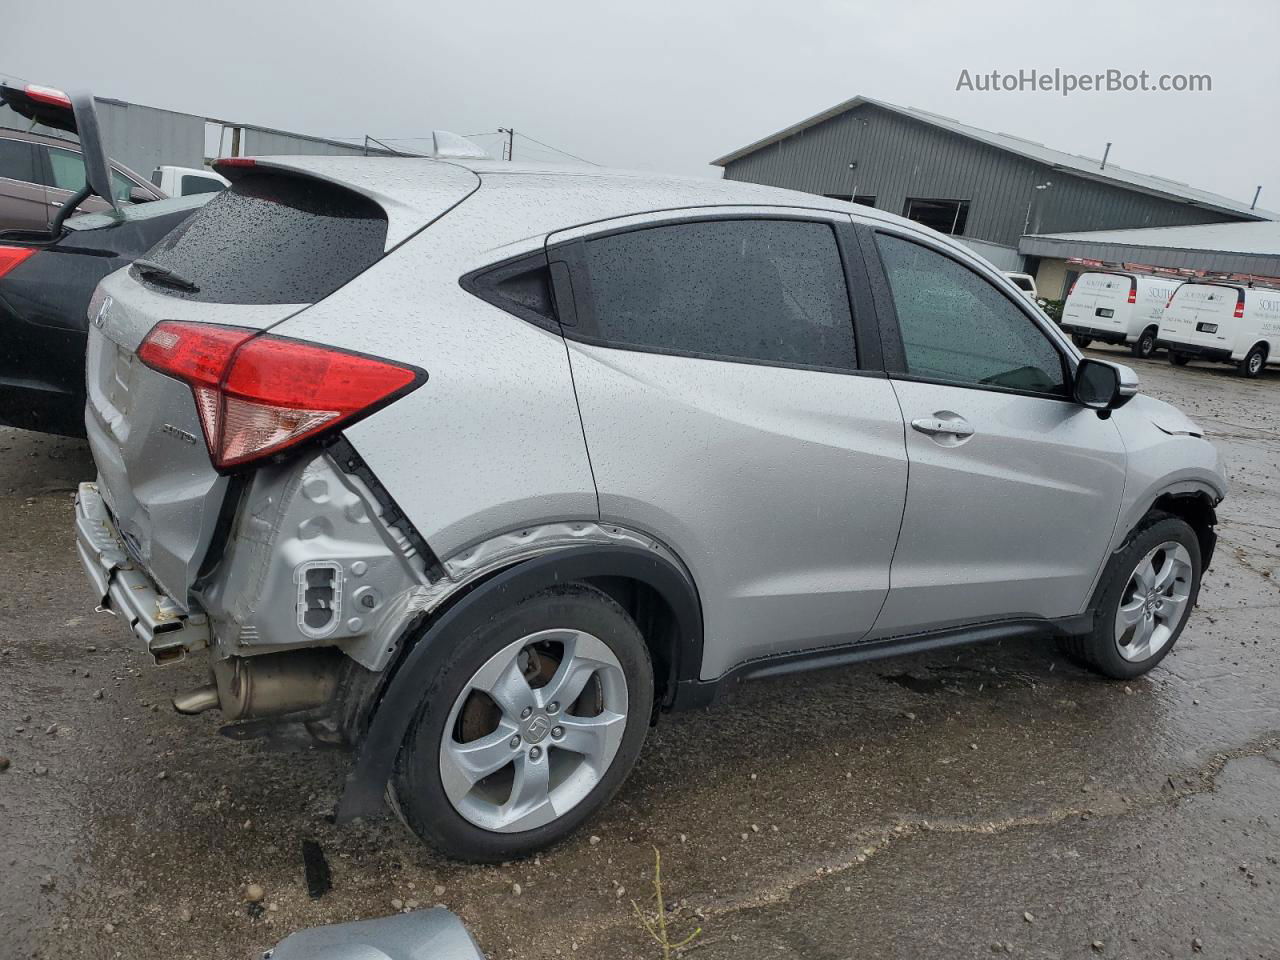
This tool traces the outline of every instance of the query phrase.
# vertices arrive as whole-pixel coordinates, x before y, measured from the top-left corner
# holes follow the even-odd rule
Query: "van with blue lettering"
[[[1158,345],[1168,350],[1170,363],[1181,366],[1194,359],[1234,364],[1241,375],[1252,378],[1259,376],[1270,359],[1280,347],[1280,289],[1217,280],[1207,281],[1188,281],[1177,288],[1166,307],[1160,326]]]
[[[1146,359],[1154,353],[1163,308],[1180,281],[1146,274],[1117,271],[1092,271],[1081,274],[1073,284],[1065,301],[1061,323],[1062,328],[1071,334],[1076,345],[1083,349],[1095,341],[1128,346],[1134,356]]]

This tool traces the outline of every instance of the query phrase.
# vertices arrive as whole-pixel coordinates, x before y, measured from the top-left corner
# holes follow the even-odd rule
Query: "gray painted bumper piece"
[[[304,929],[292,934],[263,954],[264,960],[484,960],[484,956],[459,918],[443,906],[380,918]]]

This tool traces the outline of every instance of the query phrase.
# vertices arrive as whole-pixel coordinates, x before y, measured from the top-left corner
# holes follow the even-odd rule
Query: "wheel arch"
[[[1217,541],[1216,526],[1218,522],[1215,507],[1216,500],[1206,489],[1188,489],[1165,492],[1156,497],[1144,515],[1143,519],[1157,511],[1183,519],[1195,532],[1200,547],[1202,571],[1207,570],[1212,560]]]
[[[1215,508],[1224,494],[1206,479],[1186,479],[1150,491],[1127,511],[1118,528],[1107,556],[1108,560],[1123,548],[1146,525],[1152,516],[1162,514],[1181,518],[1190,525],[1196,534],[1202,557],[1202,569],[1207,569],[1214,553],[1217,537],[1215,528],[1218,522]]]
[[[588,583],[615,599],[633,616],[649,644],[655,667],[656,702],[669,706],[681,679],[696,678],[701,667],[703,636],[701,605],[695,585],[687,574],[660,553],[631,545],[588,544],[578,547],[559,549],[518,561],[497,570],[439,608],[409,624],[404,634],[414,637],[371,707],[371,716],[356,746],[356,755],[337,808],[338,820],[385,814],[384,791],[423,690],[428,686],[436,655],[453,638],[466,635],[487,621],[496,607],[508,605],[551,586],[569,582]]]

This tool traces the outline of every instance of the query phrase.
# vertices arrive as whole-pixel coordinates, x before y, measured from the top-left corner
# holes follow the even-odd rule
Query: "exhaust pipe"
[[[186,715],[195,715],[217,707],[219,703],[218,691],[216,685],[209,684],[173,698],[173,704],[177,712]]]
[[[175,698],[172,702],[179,713],[194,714],[218,707],[226,721],[233,722],[302,712],[325,706],[335,697],[344,656],[334,649],[314,649],[245,657],[231,657],[215,662],[212,669],[214,682]]]

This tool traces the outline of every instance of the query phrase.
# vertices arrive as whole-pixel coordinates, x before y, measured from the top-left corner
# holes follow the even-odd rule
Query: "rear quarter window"
[[[162,293],[187,299],[234,304],[313,303],[324,298],[367,269],[383,255],[388,226],[385,214],[376,203],[350,190],[307,177],[264,172],[246,174],[207,203],[203,209],[163,239],[146,257],[196,285],[197,291],[184,290],[133,269],[131,275]]]

